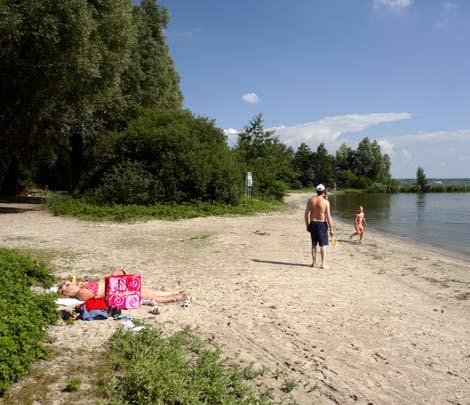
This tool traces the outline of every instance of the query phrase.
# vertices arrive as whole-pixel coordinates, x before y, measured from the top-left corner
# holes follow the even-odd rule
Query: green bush
[[[37,294],[30,289],[34,285],[51,286],[54,279],[43,264],[37,263],[15,251],[0,248],[0,284],[2,288],[0,299],[0,395],[4,393],[7,388],[27,371],[28,367],[38,358],[44,358],[48,353],[42,343],[46,336],[46,327],[56,321],[59,316],[54,300],[55,294]]]
[[[167,338],[163,336],[161,331],[148,327],[138,334],[118,329],[111,339],[104,357],[102,367],[102,379],[99,383],[102,393],[110,403],[118,404],[261,404],[270,402],[267,397],[271,390],[265,390],[264,394],[257,395],[253,389],[247,384],[248,374],[238,367],[229,364],[226,359],[222,358],[220,349],[209,345],[193,334],[188,328]]]
[[[387,192],[387,188],[386,185],[379,183],[373,183],[367,187],[366,190],[367,192],[372,193],[385,193]]]
[[[198,201],[178,204],[174,203],[145,205],[128,204],[130,205],[115,204],[99,205],[85,198],[75,198],[56,195],[51,195],[44,205],[55,215],[65,215],[72,216],[88,220],[107,221],[130,221],[138,219],[156,219],[175,220],[199,217],[233,215],[251,215],[261,212],[268,212],[282,209],[285,205],[280,201],[253,199],[244,199],[237,205],[231,205]]]
[[[195,117],[188,111],[164,111],[146,110],[128,124],[127,128],[120,132],[107,135],[104,143],[109,145],[97,150],[95,171],[91,177],[101,179],[96,192],[97,202],[128,204],[129,203],[148,204],[174,202],[184,202],[196,200],[234,204],[239,204],[244,189],[241,166],[237,163],[233,152],[228,148],[223,131],[215,127],[214,122],[202,117]],[[133,190],[137,195],[133,197]],[[108,148],[111,141],[112,147]]]
[[[94,196],[97,202],[102,204],[109,203],[138,204],[149,204],[155,199],[154,192],[154,186],[153,176],[143,169],[143,165],[138,162],[127,162],[116,164],[109,172],[105,174],[101,184],[95,191]]]

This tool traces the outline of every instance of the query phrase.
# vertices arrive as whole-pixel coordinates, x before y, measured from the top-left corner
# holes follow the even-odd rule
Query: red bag
[[[113,275],[105,277],[105,283],[106,299],[109,307],[113,307],[123,309],[133,309],[140,308],[141,302],[141,276],[132,274],[123,274],[121,275]]]

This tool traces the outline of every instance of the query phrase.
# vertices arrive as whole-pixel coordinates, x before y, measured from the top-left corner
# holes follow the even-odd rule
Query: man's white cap
[[[316,191],[323,191],[325,190],[325,186],[323,184],[319,184],[318,186],[317,184]]]

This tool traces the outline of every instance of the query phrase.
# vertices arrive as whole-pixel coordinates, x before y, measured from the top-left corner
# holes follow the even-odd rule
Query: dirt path
[[[179,285],[193,292],[194,306],[188,310],[172,304],[162,307],[162,314],[155,317],[141,310],[132,313],[137,318],[144,318],[170,331],[189,325],[206,337],[214,337],[230,356],[284,372],[298,383],[291,396],[300,404],[358,403],[365,404],[470,404],[470,262],[436,254],[374,232],[367,232],[363,246],[350,243],[347,236],[353,231],[352,225],[335,221],[340,246],[328,250],[330,270],[310,269],[309,235],[303,225],[303,209],[308,195],[295,193],[287,198],[292,208],[282,213],[244,217],[205,218],[173,222],[159,221],[131,224],[93,223],[52,216],[45,211],[0,208],[0,245],[25,249],[47,258],[60,275],[104,274],[116,265],[123,265],[128,271],[142,274],[144,282],[151,286],[170,289]],[[78,322],[71,328],[62,324],[51,329],[58,347],[69,347],[86,338],[88,348],[102,345],[117,325],[115,321],[106,321],[107,328],[101,323]]]

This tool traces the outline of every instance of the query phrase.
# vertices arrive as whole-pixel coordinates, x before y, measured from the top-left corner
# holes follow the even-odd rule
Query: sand
[[[201,218],[174,222],[153,221],[130,224],[95,223],[60,217],[24,205],[13,211],[6,205],[0,205],[0,244],[5,247],[23,248],[47,256],[56,272],[61,276],[103,274],[120,264],[130,272],[140,273],[148,286],[168,289],[180,286],[191,291],[194,306],[185,310],[175,303],[162,306],[160,316],[149,315],[146,308],[132,312],[133,316],[155,324],[170,332],[189,324],[206,338],[215,339],[233,359],[281,370],[298,383],[291,397],[300,404],[470,404],[470,262],[438,253],[367,229],[362,246],[349,241],[348,235],[354,231],[353,222],[345,223],[334,217],[338,246],[328,248],[329,270],[307,267],[311,263],[309,234],[304,230],[303,213],[308,194],[291,194],[286,199],[291,207],[282,213],[264,214],[248,217]],[[99,322],[76,322],[72,327],[61,324],[50,329],[57,347],[72,347],[76,350],[90,350],[101,347],[118,325],[115,320]]]

